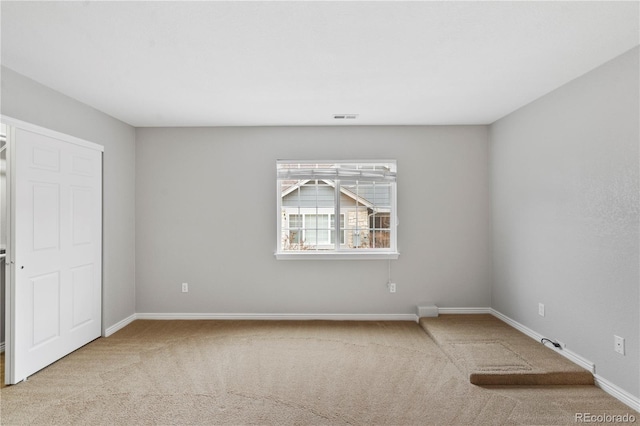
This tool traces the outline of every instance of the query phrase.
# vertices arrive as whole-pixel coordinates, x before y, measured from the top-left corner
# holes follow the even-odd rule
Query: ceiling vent
[[[358,114],[334,114],[333,117],[335,119],[356,119],[358,116]]]

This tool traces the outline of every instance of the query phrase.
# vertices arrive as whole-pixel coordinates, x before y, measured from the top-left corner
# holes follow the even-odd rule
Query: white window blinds
[[[298,180],[315,179],[338,180],[346,180],[395,182],[396,180],[396,165],[395,161],[381,162],[371,162],[361,161],[356,163],[316,162],[312,163],[303,162],[277,161],[277,178],[280,180]]]

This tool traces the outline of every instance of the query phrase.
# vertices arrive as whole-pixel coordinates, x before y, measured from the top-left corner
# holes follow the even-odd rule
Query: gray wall
[[[427,127],[380,127],[141,128],[136,131],[136,312],[141,313],[322,313],[383,314],[414,313],[417,303],[431,301],[441,306],[469,307],[490,305],[490,276],[488,142],[487,126]],[[369,158],[398,159],[399,260],[391,262],[392,276],[398,287],[396,295],[387,292],[388,261],[277,261],[274,256],[276,245],[276,184],[275,163],[277,159],[365,159]],[[180,282],[189,282],[190,293],[180,293]]]
[[[2,66],[1,73],[1,114],[87,140],[104,146],[103,195],[104,200],[103,215],[103,278],[103,292],[104,298],[103,327],[107,328],[135,313],[135,221],[134,216],[135,200],[135,132],[134,128],[103,113],[89,107]]]
[[[491,128],[491,164],[494,267],[493,308],[548,337],[561,340],[572,350],[596,364],[597,373],[636,396],[640,396],[639,371],[640,302],[639,293],[639,119],[638,47],[493,124]],[[613,351],[613,334],[626,338],[627,353],[624,357]],[[546,305],[546,317],[537,314],[539,301]]]

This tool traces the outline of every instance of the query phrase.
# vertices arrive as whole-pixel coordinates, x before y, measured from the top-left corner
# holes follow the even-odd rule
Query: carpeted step
[[[442,315],[438,317],[420,318],[420,325],[427,333],[442,349],[462,372],[468,375],[470,382],[477,385],[594,385],[593,375],[589,372],[495,317],[488,314],[484,315]]]

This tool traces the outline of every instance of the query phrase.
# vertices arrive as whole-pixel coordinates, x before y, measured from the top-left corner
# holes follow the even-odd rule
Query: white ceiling
[[[155,2],[2,2],[0,6],[2,30],[1,64],[134,126],[188,126],[454,124],[488,124],[639,44],[639,2],[624,2],[185,2],[181,1]],[[333,114],[359,114],[356,120],[334,120]]]

